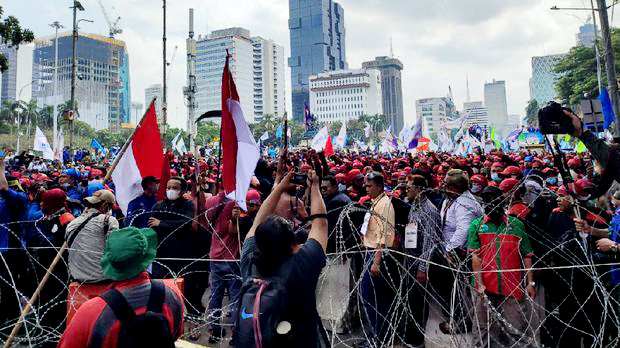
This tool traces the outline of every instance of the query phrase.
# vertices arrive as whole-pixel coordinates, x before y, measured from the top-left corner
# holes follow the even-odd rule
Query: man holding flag
[[[240,256],[240,240],[232,221],[233,208],[237,206],[247,212],[246,195],[257,163],[260,156],[259,149],[246,122],[232,75],[229,69],[229,61],[230,55],[227,55],[222,78],[222,113],[221,132],[222,154],[222,184],[224,191],[218,195],[210,198],[206,203],[206,212],[208,219],[213,222],[213,231],[209,258],[213,260],[210,267],[210,279],[211,295],[207,312],[215,319],[211,327],[211,336],[208,343],[217,343],[225,333],[219,321],[222,315],[222,304],[225,290],[228,289],[230,307],[235,309],[241,285],[241,275],[238,260]]]

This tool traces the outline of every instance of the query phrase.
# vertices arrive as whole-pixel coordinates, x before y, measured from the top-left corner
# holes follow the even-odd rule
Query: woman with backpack
[[[326,262],[325,250],[327,245],[328,231],[326,209],[320,191],[320,181],[314,170],[308,173],[311,201],[311,214],[308,218],[313,223],[307,240],[302,246],[296,243],[292,224],[280,216],[272,215],[276,205],[290,183],[293,173],[289,173],[276,185],[259,210],[252,226],[245,239],[241,254],[241,271],[244,284],[241,291],[238,311],[236,320],[235,341],[237,347],[320,347],[320,337],[325,337],[316,308],[316,288],[320,273]]]

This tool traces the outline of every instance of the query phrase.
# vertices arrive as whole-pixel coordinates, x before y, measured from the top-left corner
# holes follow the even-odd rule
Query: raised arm
[[[286,186],[289,185],[293,172],[290,172],[284,176],[281,181],[276,184],[273,189],[269,196],[264,201],[259,209],[255,218],[252,226],[245,239],[247,239],[254,236],[256,229],[261,223],[265,221],[267,217],[273,213],[282,194]]]
[[[325,253],[328,240],[328,224],[326,212],[326,209],[323,198],[320,191],[320,182],[318,177],[314,171],[310,171],[309,174],[311,202],[311,217],[317,217],[312,220],[312,226],[308,238],[316,240],[322,247]]]

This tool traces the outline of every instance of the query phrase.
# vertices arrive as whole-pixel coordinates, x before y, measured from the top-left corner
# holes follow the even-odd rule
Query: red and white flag
[[[329,135],[327,126],[322,127],[313,138],[311,142],[311,146],[315,151],[319,152],[323,151],[326,157],[330,157],[335,153],[333,149],[331,137]]]
[[[222,78],[222,119],[221,126],[222,160],[223,164],[222,173],[222,183],[227,197],[236,200],[239,207],[245,211],[247,210],[245,198],[260,155],[259,149],[246,122],[234,81],[229,68],[229,56],[227,55]]]
[[[129,202],[138,197],[143,193],[141,182],[144,177],[151,176],[160,177],[162,173],[163,155],[159,130],[157,123],[157,118],[153,102],[152,101],[142,121],[138,126],[131,141],[124,152],[111,176],[115,186],[115,192],[117,201],[122,211],[126,215]]]

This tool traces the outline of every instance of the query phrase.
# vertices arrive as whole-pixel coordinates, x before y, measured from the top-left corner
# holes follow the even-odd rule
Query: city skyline
[[[448,85],[452,87],[456,105],[461,105],[465,98],[465,75],[468,74],[472,100],[483,100],[483,83],[494,78],[507,81],[508,114],[522,114],[529,97],[529,78],[531,74],[531,57],[565,52],[575,44],[575,35],[588,16],[588,11],[550,11],[549,7],[557,4],[553,1],[471,1],[466,4],[426,1],[413,3],[397,0],[382,3],[366,0],[339,0],[345,12],[347,62],[350,68],[360,68],[362,62],[370,60],[377,56],[389,55],[390,36],[393,42],[394,56],[403,62],[403,85],[404,123],[410,125],[415,122],[415,99],[448,95]],[[178,46],[177,56],[171,61],[168,94],[170,124],[175,127],[184,127],[186,114],[181,91],[185,83],[185,39],[187,35],[187,8],[196,8],[196,34],[204,34],[213,30],[236,26],[242,26],[283,46],[287,57],[290,53],[288,22],[288,2],[283,0],[265,0],[257,1],[241,0],[225,2],[187,0],[180,6],[168,6],[168,51],[170,60],[174,47]],[[161,83],[161,6],[148,1],[123,2],[115,0],[105,2],[109,12],[123,17],[120,23],[124,31],[116,37],[127,42],[131,64],[131,84],[134,101],[141,101],[144,89],[153,83]],[[41,14],[35,18],[29,15],[35,0],[26,0],[18,3],[12,2],[3,5],[6,14],[16,16],[39,37],[52,35],[54,30],[47,25],[58,19],[67,29],[71,24],[70,1],[36,2]],[[105,35],[108,29],[97,3],[91,0],[82,2],[87,11],[80,13],[81,18],[93,19],[94,23],[81,23],[81,31]],[[290,70],[286,68],[287,110],[291,110]],[[580,1],[563,1],[560,5],[582,7]],[[234,11],[241,7],[245,11]]]

